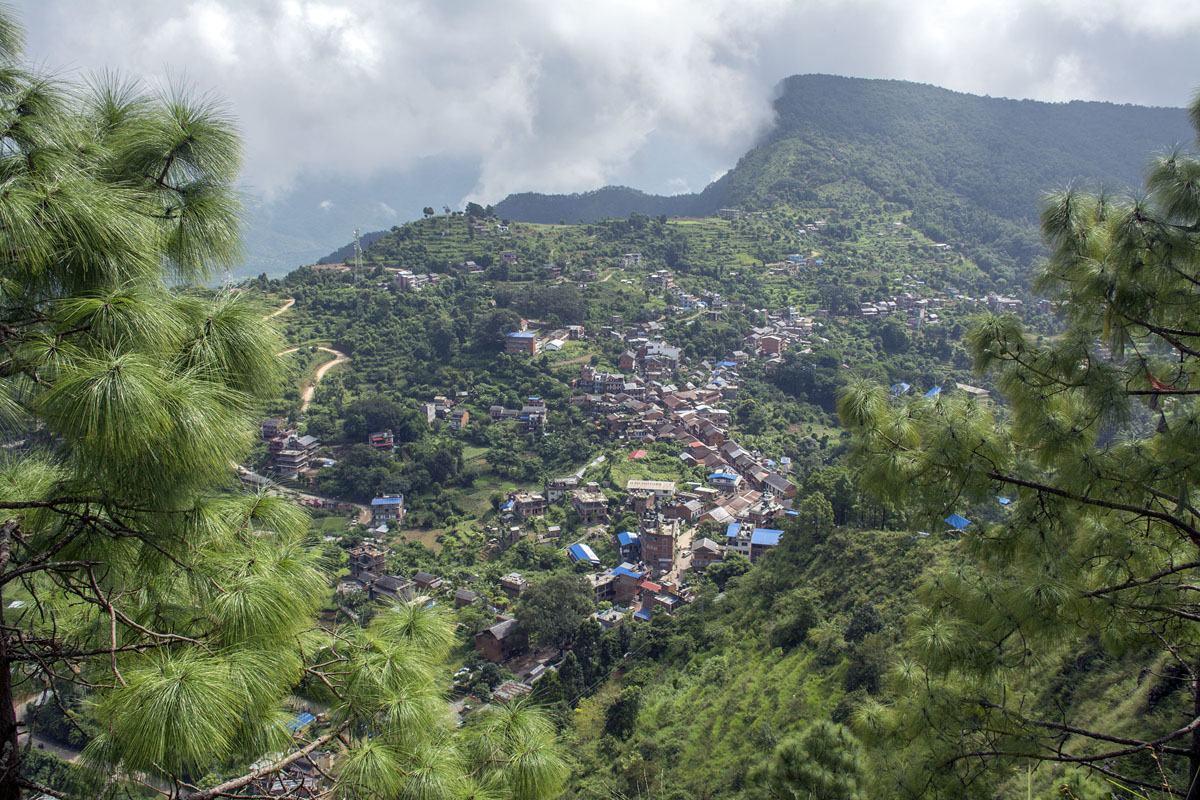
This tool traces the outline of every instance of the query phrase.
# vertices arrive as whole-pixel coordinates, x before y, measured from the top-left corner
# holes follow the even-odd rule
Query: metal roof
[[[568,552],[571,558],[576,561],[588,561],[599,564],[599,560],[593,550],[587,544],[578,543],[568,547]]]
[[[752,545],[774,546],[778,545],[782,531],[777,529],[773,529],[755,528],[752,533],[751,540]]]

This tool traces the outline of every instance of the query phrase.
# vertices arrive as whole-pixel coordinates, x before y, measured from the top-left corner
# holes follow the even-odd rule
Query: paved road
[[[606,455],[599,455],[574,473],[573,476],[581,480],[586,470],[594,466],[598,466],[606,461]]]

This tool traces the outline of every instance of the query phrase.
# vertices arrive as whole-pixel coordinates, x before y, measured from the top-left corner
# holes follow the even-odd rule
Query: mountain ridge
[[[1043,192],[1082,179],[1120,187],[1139,186],[1145,161],[1129,154],[1145,154],[1193,139],[1184,109],[1077,100],[1063,103],[985,97],[907,81],[799,74],[783,80],[775,104],[777,123],[723,176],[695,195],[653,196],[625,187],[610,187],[573,195],[513,194],[496,204],[497,214],[510,220],[541,223],[589,221],[638,213],[653,216],[710,216],[723,206],[763,210],[808,202],[842,182],[860,183],[879,201],[902,205],[913,215],[913,225],[932,238],[970,242],[969,254],[985,269],[1010,281],[1020,276],[1041,251],[1035,226],[1038,203]]]

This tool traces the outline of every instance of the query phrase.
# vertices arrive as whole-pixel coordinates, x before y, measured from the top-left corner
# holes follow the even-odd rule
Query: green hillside
[[[699,195],[653,198],[627,190],[608,189],[575,196],[513,195],[496,205],[498,215],[515,220],[550,222],[622,217],[630,213],[710,215],[725,205],[745,209],[808,208],[821,204],[832,189],[848,181],[860,183],[874,198],[911,214],[913,225],[934,240],[959,244],[989,274],[1023,283],[1026,268],[1040,251],[1034,223],[1040,193],[1080,178],[1116,187],[1137,186],[1149,153],[1193,140],[1183,110],[1088,102],[1058,104],[980,97],[908,82],[807,75],[785,79],[776,103],[777,125],[736,167]]]
[[[388,532],[393,570],[432,570],[522,617],[530,608],[507,600],[500,580],[514,569],[535,583],[578,577],[562,545],[587,539],[606,570],[622,561],[613,537],[640,524],[633,509],[620,504],[609,525],[589,531],[563,500],[503,542],[504,498],[576,471],[622,504],[629,478],[703,482],[709,471],[682,459],[679,440],[621,438],[620,426],[658,415],[653,409],[589,410],[580,383],[591,369],[620,371],[628,350],[654,337],[679,349],[677,383],[703,385],[712,366],[741,355],[736,396],[722,399],[730,440],[782,465],[797,492],[778,547],[752,564],[736,554],[688,578],[689,606],[601,632],[599,623],[583,620],[564,659],[536,683],[535,700],[550,708],[575,760],[564,798],[604,798],[1100,798],[1172,798],[1188,781],[1179,725],[1200,725],[1194,632],[1196,582],[1158,587],[1159,578],[1195,568],[1192,544],[1171,543],[1146,522],[1198,511],[1188,489],[1196,443],[1191,359],[1155,342],[1124,362],[1096,344],[1123,323],[1127,355],[1147,339],[1136,313],[1168,315],[1167,335],[1197,336],[1190,316],[1197,210],[1169,236],[1124,241],[1122,254],[1147,241],[1175,283],[1129,284],[1128,321],[1085,317],[1108,302],[1108,285],[1082,282],[1105,299],[1074,306],[1074,328],[1026,287],[1042,245],[1036,229],[1041,193],[1081,175],[1136,188],[1148,153],[1188,137],[1182,110],[995,100],[905,83],[808,76],[785,81],[777,129],[707,193],[656,207],[649,197],[614,189],[570,198],[570,211],[541,195],[517,198],[550,221],[524,222],[512,205],[431,215],[372,238],[359,269],[333,264],[251,284],[268,309],[295,300],[281,318],[288,340],[300,346],[292,376],[299,386],[333,349],[349,357],[304,406],[295,388],[265,409],[321,440],[331,461],[308,478],[319,495],[364,502],[381,493],[402,492],[409,514],[404,529]],[[471,654],[472,635],[494,617],[464,607],[458,655],[475,673],[471,687],[511,675]],[[1032,461],[994,478],[1005,459],[1040,447],[1058,462],[1065,489],[1036,484],[1045,467]],[[776,359],[755,348],[759,332],[801,316],[806,327]],[[542,431],[492,411],[520,406],[538,397],[548,408]],[[537,353],[504,353],[503,334],[521,326],[548,340]],[[1093,244],[1141,233],[1144,217],[1107,205],[1127,224],[1103,230]],[[1146,453],[1173,463],[1146,514],[1136,487],[1161,478]],[[423,407],[449,397],[469,419],[456,428]],[[1028,355],[1024,373],[976,372],[975,365]],[[331,561],[361,535],[337,518],[321,534],[351,531],[329,547]],[[1071,759],[1109,769],[1108,743],[1120,760],[1112,786]],[[1086,206],[1066,222],[1075,232],[1109,218]],[[393,430],[395,451],[378,452],[365,443],[370,432]],[[721,540],[726,528],[716,521],[698,524],[695,534]],[[1149,471],[1107,486],[1112,466]],[[962,532],[947,527],[952,512],[973,521]],[[1141,394],[1184,393],[1146,407]],[[1174,205],[1187,210],[1193,194],[1183,186]],[[1165,166],[1156,185],[1176,186]],[[1073,503],[1101,509],[1086,519]]]

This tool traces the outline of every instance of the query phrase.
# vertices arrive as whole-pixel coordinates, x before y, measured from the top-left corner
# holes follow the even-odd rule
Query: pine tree
[[[894,766],[911,794],[960,796],[990,773],[1039,762],[1060,765],[1037,774],[1061,775],[1060,769],[1085,769],[1134,793],[1157,792],[1168,782],[1177,796],[1200,799],[1200,511],[1200,402],[1200,158],[1178,151],[1154,159],[1143,195],[1123,198],[1071,188],[1047,198],[1040,220],[1050,256],[1035,285],[1062,313],[1066,331],[1039,343],[1013,315],[986,316],[968,336],[978,369],[992,374],[1006,403],[997,411],[963,398],[901,400],[878,386],[852,381],[838,399],[842,419],[854,432],[864,485],[908,509],[922,511],[924,527],[959,509],[982,520],[965,530],[959,563],[932,573],[921,592],[925,610],[911,631],[905,658],[891,671],[895,702],[865,704],[857,716],[860,729],[889,735]],[[1088,719],[1072,713],[1072,704],[1051,702],[1033,678],[1061,658],[1085,666],[1092,650],[1123,658],[1187,687],[1186,696],[1161,708]],[[1073,666],[1067,684],[1088,678],[1087,668]],[[1200,97],[1189,110],[1200,133]],[[1014,499],[1000,512],[996,495]]]
[[[841,725],[822,720],[811,724],[799,733],[788,737],[777,745],[769,760],[757,766],[749,776],[752,782],[764,788],[768,796],[774,798],[819,798],[823,800],[859,800],[864,796],[861,790],[864,769],[860,745],[851,733]]]
[[[586,684],[590,686],[594,684],[606,674],[601,645],[602,630],[596,619],[588,618],[581,622],[576,633],[571,649],[578,659],[581,666]]]
[[[572,706],[580,700],[587,688],[586,678],[583,668],[573,651],[569,651],[559,666],[558,673],[561,683],[562,693],[567,704]]]
[[[278,392],[280,342],[270,323],[237,292],[187,289],[232,264],[239,247],[240,208],[232,184],[239,170],[240,143],[223,107],[182,91],[153,96],[107,75],[86,86],[65,85],[21,68],[19,28],[0,14],[0,424],[9,443],[0,458],[0,800],[18,800],[25,790],[47,791],[33,779],[18,735],[36,729],[36,718],[18,725],[12,700],[48,690],[56,704],[63,685],[83,687],[92,737],[83,754],[95,796],[113,796],[127,783],[149,780],[180,798],[204,800],[244,789],[320,747],[337,749],[341,757],[332,775],[345,796],[497,797],[540,798],[556,792],[564,770],[544,717],[519,707],[488,714],[458,733],[437,684],[453,634],[441,610],[406,605],[381,612],[367,629],[334,636],[316,626],[315,611],[328,589],[306,538],[305,514],[279,498],[238,493],[233,467],[253,441],[255,403]],[[286,726],[288,695],[300,690],[325,697],[330,723],[299,743]],[[194,784],[215,765],[244,772],[204,791]]]

